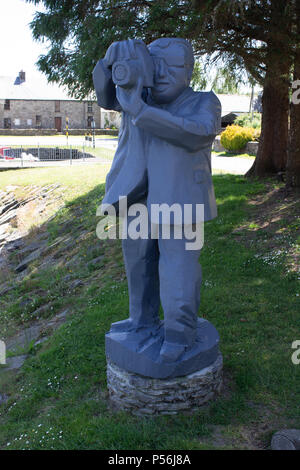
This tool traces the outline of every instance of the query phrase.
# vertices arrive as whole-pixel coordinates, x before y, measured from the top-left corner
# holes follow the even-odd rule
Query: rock
[[[8,185],[7,187],[6,185],[6,189],[5,187],[6,192],[10,192],[15,190],[19,187],[15,185]]]
[[[36,250],[44,248],[46,245],[47,247],[47,241],[42,240],[40,241],[35,241],[26,246],[22,249],[19,252],[20,255],[27,254],[25,253],[30,253]],[[24,243],[23,244],[24,246]]]
[[[34,343],[34,346],[37,346],[44,343],[45,342],[49,339],[47,336],[44,337],[38,340]]]
[[[15,269],[16,272],[21,272],[25,270],[28,266],[30,263],[34,261],[40,257],[43,251],[43,249],[37,249],[24,259]]]
[[[82,281],[78,279],[74,279],[76,280],[72,281],[69,287],[69,291],[73,291],[77,288],[83,285],[84,284],[83,281]]]
[[[67,261],[65,261],[65,265],[66,267],[71,266],[73,267],[79,262],[80,256],[78,253],[76,254]]]
[[[17,210],[15,209],[16,210],[11,210],[6,213],[2,216],[0,218],[0,225],[4,224],[5,223],[10,222],[15,218],[17,214]]]
[[[48,337],[44,337],[37,339],[44,333],[46,329],[56,330],[60,325],[64,323],[69,312],[69,309],[65,309],[59,313],[52,318],[48,320],[42,320],[36,323],[30,327],[22,331],[17,335],[11,338],[6,339],[6,347],[8,351],[15,353],[19,350],[28,348],[30,344],[34,342],[34,346],[42,343],[48,339]],[[45,305],[47,306],[42,306],[34,312],[36,316],[47,309],[49,309],[50,304]]]
[[[26,234],[26,233],[23,232],[19,230],[15,229],[10,233],[7,238],[7,242],[10,242],[15,241],[21,239],[23,239]]]
[[[259,143],[255,141],[251,141],[246,144],[246,152],[253,155],[257,155]]]
[[[213,151],[218,152],[226,152],[226,150],[222,145],[220,141],[220,136],[217,136],[214,141],[213,146]]]
[[[2,370],[15,370],[21,368],[25,361],[27,357],[27,355],[18,355],[20,356],[16,356],[7,358],[7,367],[4,369]]]
[[[145,415],[174,414],[184,411],[189,412],[197,409],[219,395],[222,383],[222,356],[220,354],[216,361],[210,366],[188,375],[169,379],[154,379],[130,372],[121,369],[107,358],[107,384],[111,403],[114,408],[125,410],[135,415],[141,416]]]
[[[70,228],[72,225],[73,220],[69,220],[65,221],[61,221],[58,225],[60,226],[58,230],[58,234],[61,235],[65,234],[70,232]]]
[[[2,404],[6,404],[8,400],[8,396],[5,394],[1,394],[0,392],[0,407]]]
[[[46,267],[48,268],[56,263],[51,256],[50,254],[49,256],[45,257],[43,256],[42,258],[40,266],[39,264],[39,269],[45,269]]]
[[[31,299],[25,299],[21,301],[20,300],[19,306],[22,308],[26,307],[29,304],[33,302],[33,299],[29,298]]]
[[[282,430],[275,433],[272,438],[271,445],[272,450],[300,450],[300,430],[294,429],[285,429],[287,430]]]
[[[3,295],[4,295],[15,288],[15,286],[4,285],[0,291],[0,296]]]
[[[1,215],[8,211],[12,209],[15,209],[19,207],[20,204],[21,203],[13,198],[12,197],[11,201],[0,207],[0,215]]]
[[[41,325],[34,325],[28,328],[27,328],[14,337],[12,338],[7,339],[6,342],[7,351],[16,352],[21,349],[26,349],[32,341],[36,340],[39,337],[41,329]]]
[[[51,306],[52,306],[51,302],[49,303],[41,306],[37,309],[31,314],[33,318],[37,318],[37,319],[41,317],[46,312],[51,311]]]
[[[94,260],[89,261],[88,264],[95,266],[99,264],[101,264],[102,261],[104,257],[104,255],[102,255],[98,257],[93,259]]]
[[[7,233],[3,233],[1,234],[0,235],[0,241],[1,245],[3,242],[4,244],[7,238]]]
[[[11,252],[15,251],[16,250],[20,250],[24,245],[25,244],[23,238],[18,238],[14,240],[12,240],[7,242],[5,246],[6,251]]]
[[[47,231],[44,230],[44,231],[39,232],[35,237],[36,241],[43,240],[47,240],[48,242],[48,239],[49,235]],[[41,230],[41,227],[38,228]]]
[[[5,233],[6,233],[10,226],[10,225],[11,224],[7,223],[0,226],[0,236]]]
[[[51,328],[56,329],[62,324],[66,321],[66,318],[69,312],[69,309],[66,309],[61,312],[48,321],[46,326]]]
[[[47,251],[49,251],[51,250],[61,243],[64,242],[68,241],[71,238],[67,236],[63,236],[56,238],[56,239],[51,245],[47,246]]]
[[[53,254],[53,258],[56,259],[57,259],[67,252],[69,251],[67,250],[72,250],[74,247],[74,240],[70,240],[72,241],[68,243],[66,243],[62,246]]]

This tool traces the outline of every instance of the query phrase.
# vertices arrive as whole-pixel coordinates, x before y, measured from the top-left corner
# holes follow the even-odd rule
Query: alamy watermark
[[[291,357],[292,363],[295,365],[299,365],[300,363],[300,340],[294,340],[292,344],[292,349],[295,349]]]
[[[293,92],[291,100],[294,105],[296,105],[300,104],[300,80],[295,80],[292,84],[292,88],[297,90]]]
[[[133,204],[127,207],[127,196],[120,196],[118,206],[118,215],[115,207],[110,204],[103,204],[97,208],[96,216],[106,215],[97,225],[96,232],[98,239],[125,239],[129,238],[133,240],[140,239],[185,239],[185,250],[199,250],[203,247],[204,239],[204,204],[184,204],[183,206],[177,203],[170,205],[165,203],[161,204],[150,204],[150,214],[147,205],[140,203]]]
[[[5,365],[6,363],[6,347],[5,342],[0,340],[0,364]]]

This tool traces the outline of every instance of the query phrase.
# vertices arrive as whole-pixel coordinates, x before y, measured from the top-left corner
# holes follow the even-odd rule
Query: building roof
[[[250,104],[251,96],[245,95],[235,95],[221,94],[217,94],[222,106],[222,117],[228,114],[233,113],[248,113],[250,108]]]
[[[25,81],[20,80],[21,72],[16,77],[0,76],[0,99],[21,100],[73,100],[80,101],[69,96],[67,89],[56,84],[50,84],[43,75],[35,76],[25,75]],[[249,112],[250,104],[250,96],[246,95],[239,95],[217,94],[222,106],[222,117],[232,112]]]
[[[75,100],[75,98],[70,97],[66,89],[55,84],[50,84],[44,76],[26,76],[24,81],[20,80],[20,76],[19,74],[15,77],[0,76],[0,99],[21,100]]]

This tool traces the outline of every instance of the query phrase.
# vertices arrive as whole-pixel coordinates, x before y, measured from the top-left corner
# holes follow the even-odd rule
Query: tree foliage
[[[103,55],[111,42],[132,37],[140,38],[148,42],[162,36],[183,37],[192,40],[196,55],[207,53],[214,53],[216,58],[222,57],[223,61],[227,60],[228,66],[245,67],[259,84],[263,82],[268,64],[281,61],[284,54],[290,55],[289,47],[292,39],[289,2],[281,0],[226,0],[190,1],[160,0],[159,2],[150,0],[26,0],[45,7],[45,11],[37,13],[31,25],[34,39],[50,41],[50,51],[39,59],[39,67],[51,80],[66,84],[75,95],[85,93],[92,89],[91,70],[97,59]],[[269,43],[275,44],[277,47],[268,48]]]
[[[26,0],[45,7],[45,11],[37,13],[31,25],[34,39],[50,42],[49,53],[39,58],[39,68],[51,80],[67,86],[74,96],[83,97],[93,90],[92,77],[92,70],[98,58],[103,57],[111,42],[134,37],[142,39],[147,43],[159,37],[183,37],[191,40],[196,56],[207,54],[214,60],[222,59],[229,71],[246,69],[250,77],[264,87],[262,133],[258,155],[251,173],[259,176],[284,169],[287,161],[290,73],[296,58],[297,47],[300,43],[300,30],[294,25],[298,22],[296,12],[298,0],[195,0],[63,0]],[[220,77],[226,81],[229,77]]]
[[[194,68],[191,80],[191,84],[192,88],[196,91],[199,90],[205,90],[208,84],[208,82],[207,77],[204,71],[202,63],[198,60],[196,59],[195,61]]]
[[[215,93],[226,94],[235,94],[239,93],[240,89],[240,85],[242,81],[239,75],[234,71],[227,67],[218,68],[216,74],[212,83],[212,87]]]

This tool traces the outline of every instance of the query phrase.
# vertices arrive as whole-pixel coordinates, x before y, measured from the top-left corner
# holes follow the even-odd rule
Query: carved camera
[[[129,88],[135,85],[139,76],[143,76],[143,87],[153,87],[154,67],[153,61],[144,42],[140,40],[134,40],[132,45],[131,58],[121,59],[115,62],[112,67],[112,79],[115,84],[119,86]]]
[[[139,66],[138,62],[130,59],[126,60],[121,60],[114,63],[112,69],[112,78],[115,84],[122,87],[129,87],[133,86],[136,82],[139,72]]]

